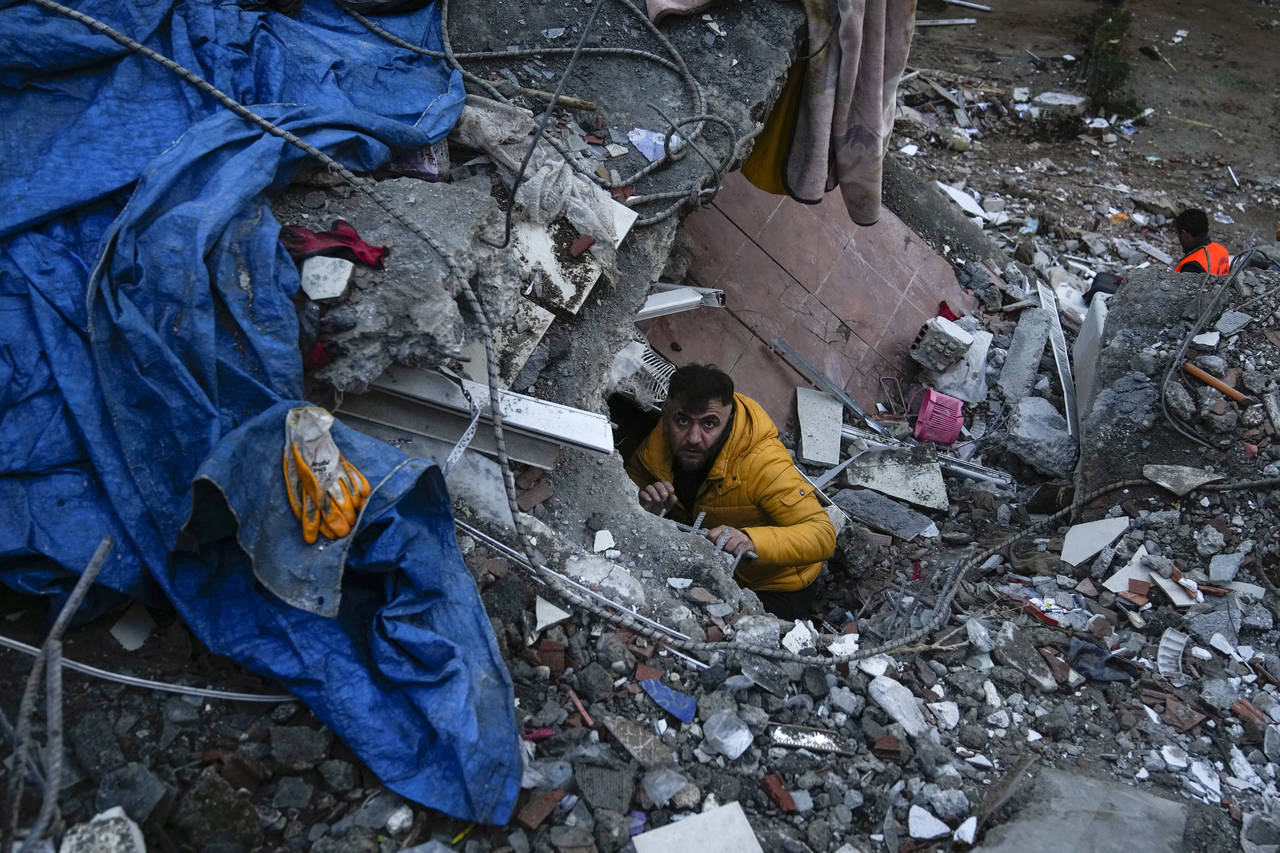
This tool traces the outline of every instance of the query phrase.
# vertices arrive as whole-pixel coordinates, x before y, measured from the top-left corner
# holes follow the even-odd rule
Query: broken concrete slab
[[[1143,466],[1142,472],[1145,478],[1181,497],[1202,485],[1224,479],[1223,475],[1210,473],[1198,468],[1187,466],[1150,464]]]
[[[801,461],[812,464],[833,465],[840,461],[841,428],[843,421],[843,405],[837,398],[830,394],[812,389],[796,387],[796,403],[800,437],[798,455]]]
[[[728,804],[640,834],[631,838],[637,853],[669,853],[673,851],[697,851],[701,853],[764,853],[738,801]]]
[[[1073,525],[1068,531],[1064,539],[1061,558],[1065,562],[1074,567],[1098,554],[1101,550],[1113,542],[1129,528],[1129,517],[1100,519],[1096,521]]]
[[[594,589],[603,595],[621,604],[632,607],[642,607],[646,602],[646,593],[643,585],[624,568],[600,556],[592,554],[571,556],[564,564],[563,573]]]
[[[1041,397],[1027,397],[1017,402],[1010,417],[1008,428],[1008,449],[1025,462],[1048,475],[1069,479],[1074,471],[1077,452],[1076,440],[1068,433],[1066,420],[1049,401]]]
[[[1015,631],[1013,622],[1006,622],[996,636],[993,656],[1002,663],[1015,669],[1044,692],[1055,692],[1058,688],[1058,683],[1047,663],[1037,650],[1025,632]]]
[[[846,484],[853,487],[865,487],[885,495],[931,509],[946,510],[950,504],[941,469],[936,460],[923,453],[921,448],[914,449],[870,451],[861,455],[846,468],[843,477]]]
[[[885,675],[879,675],[872,679],[868,691],[872,699],[912,737],[918,737],[929,728],[914,696],[908,688]]]
[[[494,350],[497,356],[498,385],[504,389],[509,389],[554,321],[556,315],[526,298],[520,298],[513,316],[501,319],[491,318]],[[464,363],[462,374],[472,381],[487,384],[487,370],[484,344],[476,330],[462,351],[462,358],[469,360]]]
[[[833,502],[855,519],[872,528],[909,541],[920,535],[931,537],[938,535],[936,523],[931,519],[873,491],[867,490],[843,489],[832,497]]]
[[[441,363],[462,353],[465,325],[457,305],[459,283],[451,277],[448,265],[436,252],[392,219],[364,194],[343,189],[325,195],[318,211],[303,201],[316,194],[309,187],[291,186],[271,205],[276,216],[283,223],[328,227],[337,218],[345,219],[367,243],[392,247],[383,269],[370,272],[370,286],[361,288],[359,276],[346,301],[330,309],[326,318],[336,330],[331,337],[341,348],[344,355],[314,372],[313,377],[340,390],[361,390],[394,362]],[[521,283],[513,268],[489,259],[490,253],[475,237],[502,219],[487,177],[478,177],[463,181],[430,183],[406,177],[379,181],[379,192],[397,212],[428,230],[466,276],[481,272],[488,309],[501,317],[518,297]]]
[[[1048,341],[1053,317],[1044,309],[1033,308],[1022,311],[997,384],[1007,402],[1012,404],[1030,395],[1035,384],[1044,348]]]
[[[1186,805],[1161,798],[1129,786],[1047,767],[1040,773],[1035,787],[1025,806],[1010,820],[989,830],[983,843],[974,853],[1022,853],[1033,850],[1049,853],[1074,853],[1083,849],[1101,853],[1131,853],[1137,838],[1144,853],[1178,853],[1188,848],[1183,840],[1188,814]]]

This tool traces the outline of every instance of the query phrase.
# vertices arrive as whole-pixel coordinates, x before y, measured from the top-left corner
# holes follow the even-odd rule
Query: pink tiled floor
[[[651,344],[677,364],[711,362],[730,372],[740,390],[760,401],[783,429],[794,417],[794,388],[809,384],[768,348],[768,342],[778,336],[845,389],[865,410],[874,411],[881,376],[895,376],[903,380],[915,369],[906,352],[922,324],[937,312],[938,303],[945,299],[959,314],[976,308],[975,299],[960,288],[949,265],[887,209],[878,224],[863,229],[849,221],[838,193],[831,193],[818,205],[805,205],[757,190],[737,173],[732,173],[712,206],[692,214],[684,225],[695,246],[688,283],[724,289],[727,309],[702,309],[660,318],[645,326]]]

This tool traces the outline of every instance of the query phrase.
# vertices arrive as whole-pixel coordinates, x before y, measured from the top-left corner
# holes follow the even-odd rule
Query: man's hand
[[[638,497],[641,507],[647,511],[657,514],[663,513],[673,507],[677,500],[674,486],[668,482],[657,482],[640,489]]]
[[[724,551],[736,557],[746,552],[755,550],[755,545],[749,536],[741,530],[723,525],[703,531],[707,538],[714,544],[728,531],[728,537],[723,547]]]

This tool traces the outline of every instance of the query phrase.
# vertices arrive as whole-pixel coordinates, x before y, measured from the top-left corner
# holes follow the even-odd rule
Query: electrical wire
[[[161,682],[123,674],[103,669],[62,657],[62,666],[69,670],[104,680],[132,687],[220,700],[261,703],[276,703],[297,701],[297,697],[290,694],[251,694]],[[40,654],[40,649],[15,639],[0,635],[0,646],[33,656]]]
[[[461,268],[422,227],[411,221],[388,203],[369,183],[360,179],[331,157],[290,132],[280,128],[235,101],[187,69],[102,23],[52,0],[28,0],[43,7],[72,18],[163,65],[251,123],[307,152],[380,207],[390,218],[416,236],[440,256],[449,269],[480,326],[489,391],[490,417],[505,495],[515,525],[519,547],[515,550],[525,558],[515,562],[560,596],[604,620],[687,652],[752,654],[781,661],[832,665],[855,661],[904,648],[932,634],[950,615],[951,605],[966,571],[1019,540],[1031,536],[1073,513],[1078,506],[1122,488],[1150,484],[1145,480],[1128,480],[1112,483],[1079,498],[1077,502],[996,545],[961,560],[945,571],[945,579],[928,623],[904,636],[846,655],[823,658],[798,655],[781,649],[736,642],[697,642],[670,637],[670,629],[652,627],[618,604],[612,609],[577,593],[562,575],[538,572],[537,567],[546,563],[536,555],[525,517],[517,505],[514,477],[506,448],[492,329],[486,310]],[[1250,484],[1219,484],[1219,490]],[[446,55],[454,56],[448,46],[446,34]]]
[[[637,19],[670,55],[672,60],[642,49],[610,46],[596,47],[565,48],[517,48],[513,50],[454,52],[449,31],[450,0],[440,0],[442,23],[441,28],[443,51],[436,51],[415,45],[391,33],[364,15],[344,5],[343,10],[376,35],[399,47],[421,55],[444,60],[467,80],[501,102],[509,104],[513,101],[491,83],[462,67],[461,59],[479,61],[543,55],[599,56],[634,58],[650,62],[677,73],[693,98],[695,115],[685,123],[699,122],[687,138],[694,141],[701,133],[706,116],[705,93],[677,48],[648,18],[646,14],[626,0],[618,0],[621,6]],[[665,156],[616,181],[601,178],[594,170],[585,168],[553,135],[544,138],[575,171],[607,189],[619,189],[631,185],[672,161],[671,157]],[[702,179],[696,185],[669,195],[682,201],[656,214],[638,219],[633,228],[655,224],[675,214],[692,194],[695,204],[700,201]],[[637,195],[622,202],[633,207],[668,196]],[[748,140],[756,135],[757,131],[749,135]]]
[[[510,200],[505,213],[504,224],[504,235],[501,244],[489,243],[482,234],[479,239],[494,248],[505,249],[510,246],[513,213],[516,205],[516,195],[523,181],[525,173],[539,142],[543,138],[549,121],[573,69],[579,58],[605,0],[596,0],[584,25],[578,42],[558,81],[557,85],[547,106],[538,120],[537,128],[513,181]]]

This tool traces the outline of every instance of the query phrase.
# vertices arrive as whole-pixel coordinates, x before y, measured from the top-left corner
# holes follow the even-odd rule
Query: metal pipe
[[[1242,402],[1246,396],[1241,392],[1203,370],[1190,362],[1183,363],[1183,370],[1237,402]]]

